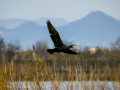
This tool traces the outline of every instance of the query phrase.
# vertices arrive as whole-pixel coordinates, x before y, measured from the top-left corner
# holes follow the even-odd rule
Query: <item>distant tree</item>
[[[84,54],[84,58],[88,58],[90,54],[90,48],[87,46],[83,48],[83,53],[81,54]]]
[[[111,44],[111,49],[114,50],[120,51],[120,37],[118,37],[118,38],[115,42]]]
[[[7,53],[8,61],[11,61],[11,58],[14,57],[14,59],[18,59],[20,56],[19,57],[19,52],[18,52],[20,49],[20,45],[18,40],[16,40],[13,42],[8,43],[6,49],[7,47]]]
[[[2,37],[0,37],[0,51],[5,45],[4,41]]]
[[[96,47],[96,51],[94,55],[95,55],[95,57],[99,58],[103,56],[104,55],[103,50],[104,49],[100,47]]]
[[[43,58],[47,59],[47,51],[48,45],[47,41],[43,40],[41,41],[37,41],[34,46],[35,50],[35,53],[38,55],[36,56],[45,57]]]
[[[85,53],[89,53],[90,51],[89,52],[90,48],[87,46],[83,48],[83,50]]]
[[[3,54],[2,56],[3,50],[4,46],[5,48],[5,43],[3,38],[1,36],[0,38],[0,61],[4,60],[3,59]]]
[[[15,42],[11,42],[7,44],[7,50],[12,51],[16,51],[20,50],[20,44],[18,40],[13,41]]]
[[[35,44],[35,50],[38,51],[45,50],[45,52],[48,47],[48,45],[47,41],[37,41]]]

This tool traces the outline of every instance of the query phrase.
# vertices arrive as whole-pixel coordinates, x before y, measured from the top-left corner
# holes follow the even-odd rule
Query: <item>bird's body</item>
[[[51,21],[47,21],[47,25],[50,35],[51,38],[54,44],[55,48],[53,49],[47,49],[47,51],[51,54],[53,54],[55,52],[62,52],[70,54],[79,54],[81,53],[77,53],[73,51],[69,50],[69,49],[74,47],[78,45],[72,45],[68,46],[64,45],[59,35],[59,33],[58,33],[50,22]]]
[[[66,49],[68,49],[70,48],[64,45],[63,45],[59,47],[54,48],[56,49],[54,50],[58,50],[62,51]]]

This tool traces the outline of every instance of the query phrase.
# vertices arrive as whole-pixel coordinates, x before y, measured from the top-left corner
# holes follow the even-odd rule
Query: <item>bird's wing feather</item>
[[[57,46],[57,43],[58,45],[56,38],[55,40],[55,35],[50,35],[51,38],[54,43],[55,46]]]
[[[51,35],[50,36],[55,46],[55,47],[59,47],[63,45],[63,43],[59,35],[59,33],[58,33],[50,22],[51,21],[47,21],[47,25],[49,32]]]
[[[79,54],[75,52],[68,49],[63,51],[64,53],[73,54]]]

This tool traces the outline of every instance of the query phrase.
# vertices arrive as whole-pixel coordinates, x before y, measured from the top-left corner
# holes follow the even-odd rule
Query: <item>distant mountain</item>
[[[96,12],[92,12],[83,18],[76,21],[72,22],[60,27],[55,27],[57,31],[59,32],[60,36],[61,37],[63,41],[73,41],[75,45],[76,44],[77,44],[82,47],[86,46],[95,47],[93,46],[98,46],[109,47],[110,43],[115,41],[120,35],[120,21],[117,20],[99,11],[94,11]],[[49,45],[53,44],[48,31],[47,26],[41,26],[34,22],[30,21],[24,23],[18,27],[11,30],[10,29],[6,29],[0,28],[0,34],[4,32],[3,31],[8,33],[12,33],[11,35],[7,35],[4,37],[5,41],[9,42],[12,38],[12,40],[16,39],[20,40],[21,45],[24,47],[28,46],[32,46],[37,40],[43,40],[41,39],[47,40],[49,41]],[[55,24],[54,24],[51,20],[51,23],[55,26],[57,25]],[[46,24],[46,21],[43,22]]]
[[[30,21],[31,20],[21,19],[12,19],[4,20],[0,19],[0,28],[11,29],[13,29],[21,25],[26,22]],[[50,19],[46,18],[40,18],[32,21],[34,22],[41,26],[46,26],[46,21],[49,20],[56,26],[62,26],[67,24],[68,22],[63,19],[59,18],[48,18]]]
[[[17,27],[21,25],[23,23],[27,21],[28,20],[22,19],[12,19],[4,20],[0,19],[0,28],[12,29]]]
[[[117,20],[107,15],[102,12],[98,11],[94,11],[96,12],[92,12],[83,18],[79,20],[72,22],[64,26],[59,28],[60,30],[64,30],[60,32],[62,33],[60,34],[62,34],[67,33],[67,37],[63,37],[66,39],[72,39],[70,40],[74,39],[75,42],[79,42],[80,45],[85,46],[83,45],[96,46],[109,46],[109,45],[111,42],[116,40],[120,35],[120,21]],[[64,33],[62,32],[64,31]]]
[[[47,32],[49,36],[49,33],[47,31],[47,27],[40,26],[37,24],[31,21],[29,21],[22,24],[22,25],[16,28],[11,30],[11,31],[15,33],[13,35],[9,35],[5,37],[4,36],[5,41],[10,42],[8,41],[15,40],[19,40],[22,46],[25,47],[31,45],[32,45],[36,42],[34,41],[40,40],[46,38]]]
[[[51,24],[54,24],[54,26],[57,26],[55,27],[66,25],[68,22],[66,20],[59,18],[40,18],[33,21],[42,26],[46,26],[46,21],[49,20],[53,23]]]

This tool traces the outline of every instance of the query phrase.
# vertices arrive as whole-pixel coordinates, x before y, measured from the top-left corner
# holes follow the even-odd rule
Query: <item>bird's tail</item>
[[[51,55],[52,53],[53,55],[54,51],[53,49],[47,49],[47,53],[48,51]]]

